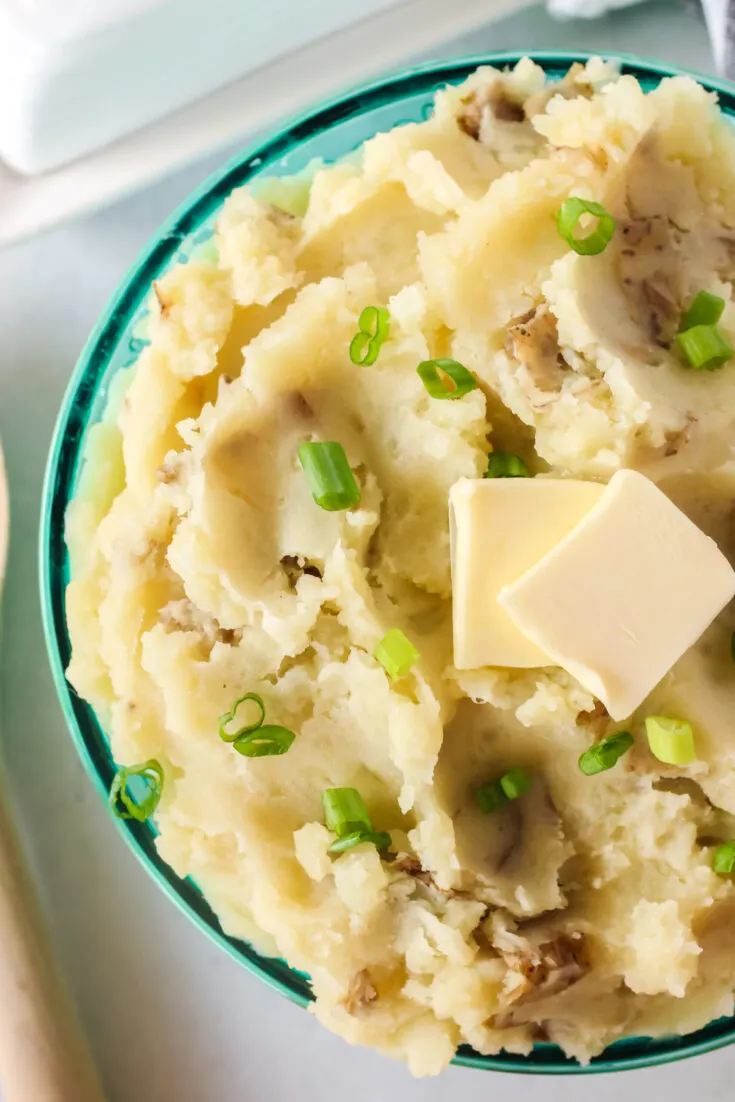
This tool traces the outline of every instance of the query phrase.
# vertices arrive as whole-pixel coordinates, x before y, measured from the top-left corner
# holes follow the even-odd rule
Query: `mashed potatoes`
[[[624,1035],[686,1032],[734,1009],[733,883],[712,870],[713,847],[735,835],[735,672],[729,650],[734,617],[724,613],[626,724],[637,742],[615,769],[590,778],[577,769],[578,755],[615,725],[593,698],[561,670],[453,669],[447,498],[455,480],[483,476],[490,448],[518,452],[535,474],[606,480],[622,466],[642,470],[733,557],[735,362],[713,372],[687,370],[671,348],[683,307],[701,289],[725,299],[722,331],[735,334],[735,138],[711,96],[687,77],[665,80],[650,94],[597,59],[549,88],[539,67],[525,59],[510,73],[481,69],[462,86],[440,92],[432,118],[372,138],[360,161],[318,170],[297,215],[242,188],[227,200],[217,225],[215,259],[191,259],[159,280],[151,301],[150,341],[134,368],[118,377],[108,416],[91,434],[82,486],[67,519],[73,572],[66,605],[74,650],[68,678],[99,713],[120,764],[159,759],[166,777],[156,821],[159,851],[178,873],[198,882],[228,932],[310,974],[318,1019],[345,1038],[407,1061],[416,1075],[440,1072],[463,1042],[483,1053],[528,1052],[536,1039],[552,1040],[583,1062]],[[317,438],[341,441],[361,489],[361,503],[350,511],[326,512],[314,503],[296,455],[302,441]],[[218,719],[247,691],[261,695],[269,718],[297,734],[284,756],[245,758],[218,737]],[[365,842],[335,857],[321,807],[324,788],[358,788],[378,830],[391,832],[389,853]],[[616,236],[600,256],[577,256],[557,233],[556,213],[570,194],[595,199],[616,216]],[[697,727],[698,762],[679,768],[662,765],[647,750],[642,719],[652,712],[684,716]],[[434,401],[415,372],[420,360],[452,356],[474,372],[481,385],[459,401]],[[373,367],[353,366],[347,353],[361,311],[369,303],[389,308],[391,333]],[[472,796],[477,785],[518,764],[535,775],[533,790],[496,815],[482,813]],[[393,683],[372,655],[381,637],[399,627],[421,653],[411,675]]]

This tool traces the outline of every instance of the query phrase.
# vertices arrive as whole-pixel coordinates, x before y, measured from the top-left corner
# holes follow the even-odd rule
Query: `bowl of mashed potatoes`
[[[43,605],[49,650],[62,706],[82,757],[129,844],[174,900],[224,948],[342,1037],[406,1062],[415,1075],[435,1075],[451,1062],[489,1069],[579,1072],[642,1066],[708,1050],[733,1040],[735,811],[733,497],[735,490],[735,98],[727,86],[629,59],[506,55],[436,64],[389,78],[320,108],[231,162],[174,214],[129,273],[82,354],[61,411],[48,469],[41,539]]]

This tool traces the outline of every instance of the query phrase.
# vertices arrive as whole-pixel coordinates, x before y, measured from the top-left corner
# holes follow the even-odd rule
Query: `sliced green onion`
[[[262,699],[257,693],[246,693],[235,702],[230,710],[219,717],[218,733],[220,738],[226,743],[233,743],[239,738],[259,729],[265,720],[265,707]],[[236,731],[231,733],[227,731],[227,725],[233,721],[240,706],[246,701],[252,701],[256,706],[259,712],[259,719],[254,723],[241,727]]]
[[[531,788],[532,784],[531,779],[522,767],[514,767],[501,777],[499,782],[503,791],[509,800],[517,799]]]
[[[676,338],[677,345],[688,365],[695,370],[714,370],[722,366],[735,355],[735,350],[728,340],[724,337],[716,325],[698,325],[678,334]]]
[[[357,365],[370,366],[376,362],[382,345],[389,335],[390,329],[390,316],[388,310],[382,307],[368,306],[362,310],[358,320],[358,331],[352,339],[349,348],[349,355],[352,362]]]
[[[247,757],[276,756],[286,753],[295,740],[294,732],[280,725],[262,725],[248,733],[239,735],[233,744],[234,749],[240,754]]]
[[[730,841],[720,845],[715,852],[713,860],[713,871],[721,875],[728,875],[732,873],[735,868],[735,842]]]
[[[531,779],[522,767],[514,767],[498,779],[487,784],[475,790],[474,795],[477,804],[484,813],[492,813],[511,801],[520,797],[531,788],[532,783]]]
[[[579,758],[579,768],[583,774],[590,776],[612,769],[620,758],[627,752],[634,743],[633,737],[627,732],[619,732],[605,738],[585,751]]]
[[[389,847],[392,840],[390,834],[386,832],[362,831],[356,831],[339,837],[330,847],[330,852],[335,853],[341,853],[361,843],[366,842],[374,844],[376,848],[380,851]]]
[[[361,499],[360,490],[341,444],[334,442],[325,442],[318,441],[302,443],[298,453],[300,462],[315,502],[326,511],[346,510],[358,505]]]
[[[696,761],[693,731],[691,724],[679,719],[661,716],[650,716],[645,719],[646,732],[651,752],[661,762],[673,765],[682,765]]]
[[[421,655],[401,630],[394,627],[388,631],[375,649],[374,656],[387,672],[392,680],[395,681],[407,675]]]
[[[488,478],[509,477],[532,477],[531,473],[523,460],[515,454],[501,451],[494,451],[488,455],[488,466],[484,476]]]
[[[114,814],[120,819],[134,819],[140,822],[146,821],[156,809],[161,799],[164,781],[164,772],[160,763],[155,759],[150,759],[143,764],[119,768],[112,782],[109,797],[110,806]],[[138,787],[143,790],[142,798],[138,799],[130,790],[130,781],[139,780]]]
[[[612,239],[615,229],[615,219],[601,204],[577,197],[571,197],[562,204],[557,217],[557,225],[559,234],[574,251],[581,255],[594,255],[602,253]],[[598,225],[585,237],[576,237],[574,231],[576,226],[583,214],[589,214],[598,218]]]
[[[386,832],[376,832],[363,799],[359,792],[353,788],[335,788],[325,790],[322,794],[326,826],[337,835],[337,839],[330,847],[330,852],[341,853],[364,841],[374,844],[378,850],[386,849],[391,843],[391,836]]]
[[[338,838],[356,833],[368,833],[373,831],[373,825],[363,798],[355,788],[333,788],[324,790],[322,794],[322,800],[325,813],[325,820],[327,828],[337,834]]]
[[[725,308],[725,300],[706,291],[699,291],[682,317],[679,328],[680,332],[702,325],[713,325],[718,322]]]
[[[484,813],[490,813],[495,811],[509,802],[509,798],[504,791],[499,781],[493,781],[474,791],[474,796],[477,804]]]
[[[425,388],[431,397],[443,400],[448,399],[453,400],[461,398],[478,387],[477,381],[472,373],[465,367],[457,361],[452,359],[434,359],[421,362],[416,368]],[[449,388],[446,384],[447,378],[454,385]]]
[[[257,693],[246,693],[235,702],[229,711],[220,716],[218,730],[220,738],[227,743],[232,743],[235,750],[240,754],[247,757],[273,756],[285,753],[295,740],[295,734],[285,727],[278,725],[264,725],[265,707],[262,699]],[[253,702],[257,707],[259,714],[257,721],[243,726],[232,732],[227,731],[227,725],[233,721],[240,706],[246,702]]]

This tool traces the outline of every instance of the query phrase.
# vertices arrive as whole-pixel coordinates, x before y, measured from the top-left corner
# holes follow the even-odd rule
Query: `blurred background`
[[[43,468],[57,410],[75,360],[110,294],[155,228],[221,161],[274,123],[362,80],[423,60],[502,50],[560,49],[630,53],[707,73],[729,69],[728,0],[554,0],[548,5],[501,0],[275,0],[258,6],[233,0],[0,0],[0,425],[11,488],[12,535],[4,611],[0,696],[3,755],[32,867],[52,929],[53,943],[74,990],[110,1099],[126,1102],[374,1102],[449,1102],[460,1090],[472,1102],[501,1089],[504,1102],[582,1102],[592,1089],[600,1102],[650,1094],[682,1102],[694,1094],[710,1102],[731,1098],[735,1052],[724,1050],[680,1065],[593,1080],[522,1079],[451,1068],[439,1081],[412,1081],[406,1070],[363,1050],[351,1050],[207,942],[153,885],[118,836],[76,757],[54,693],[43,644],[36,578],[36,543]]]

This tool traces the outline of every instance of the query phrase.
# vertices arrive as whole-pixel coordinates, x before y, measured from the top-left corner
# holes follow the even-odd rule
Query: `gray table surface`
[[[386,1100],[448,1102],[458,1091],[469,1102],[499,1090],[505,1102],[576,1102],[594,1093],[599,1102],[652,1095],[679,1102],[694,1095],[708,1102],[732,1097],[735,1049],[659,1069],[586,1079],[512,1077],[451,1068],[437,1081],[413,1081],[404,1068],[339,1041],[212,946],[156,888],[117,835],[78,760],[55,698],[43,644],[36,575],[37,526],[44,462],[57,409],[71,369],[93,322],[133,258],[160,222],[213,167],[212,163],[198,165],[107,211],[0,255],[0,427],[9,469],[13,524],[5,600],[2,687],[3,756],[33,869],[52,928],[54,946],[70,980],[111,1099],[121,1102],[314,1102]],[[623,11],[592,23],[554,24],[537,7],[464,40],[447,44],[445,56],[493,49],[558,47],[628,51],[709,72],[712,62],[704,30],[691,8],[666,0]]]

